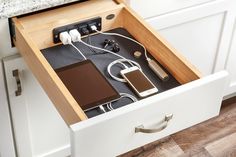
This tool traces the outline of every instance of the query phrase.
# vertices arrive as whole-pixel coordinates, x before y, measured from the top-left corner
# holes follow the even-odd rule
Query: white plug
[[[102,110],[105,114],[106,112],[106,111],[104,107],[102,106],[104,105],[100,105],[99,107],[101,111]]]
[[[72,43],[71,40],[72,40],[71,37],[68,32],[64,32],[60,33],[59,37],[61,41],[63,44],[63,45],[67,45]]]
[[[93,26],[90,26],[90,29],[93,31],[97,31],[97,27],[95,25],[91,25]]]
[[[73,42],[80,42],[81,40],[81,35],[77,29],[74,29],[69,31],[69,35],[70,35]]]

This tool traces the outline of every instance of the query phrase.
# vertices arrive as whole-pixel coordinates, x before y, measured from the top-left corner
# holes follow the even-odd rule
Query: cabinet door
[[[2,64],[0,64],[0,157],[15,157],[15,151],[13,139],[12,129],[10,117],[9,110],[9,108],[7,100],[6,92],[4,84],[4,77],[2,68]]]
[[[233,93],[235,94],[236,90],[236,17],[235,18],[234,25],[234,29],[232,39],[232,43],[229,49],[229,54],[226,62],[225,67],[229,73],[231,79],[229,88],[226,91],[226,95],[229,95]],[[236,8],[236,3],[235,6]],[[236,12],[236,10],[234,11]],[[234,14],[236,15],[236,13]]]
[[[7,82],[7,87],[9,96],[11,112],[13,121],[16,144],[17,149],[17,153],[19,157],[63,157],[70,155],[70,149],[69,130],[67,126],[64,122],[43,90],[25,64],[21,58],[17,57],[12,57],[5,60],[4,63]],[[13,70],[17,69],[19,70],[19,75],[22,92],[19,96],[14,95],[17,89],[16,79],[13,75]]]
[[[155,29],[159,31],[162,36],[163,36],[192,63],[205,75],[208,75],[218,71],[224,69],[224,63],[227,57],[229,45],[233,27],[233,9],[232,7],[236,0],[216,0],[205,3],[199,4],[184,8],[158,16],[146,19]],[[173,1],[170,5],[172,6]]]
[[[151,17],[164,14],[182,9],[193,6],[198,5],[212,1],[215,1],[213,0],[147,0],[149,1],[143,0],[126,0],[130,6],[138,12],[139,12],[140,15],[145,18]]]

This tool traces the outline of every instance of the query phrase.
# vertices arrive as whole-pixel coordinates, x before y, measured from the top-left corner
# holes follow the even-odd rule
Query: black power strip
[[[59,27],[53,29],[53,40],[55,44],[60,42],[59,35],[61,32],[65,32],[65,31],[69,32],[70,30],[77,29],[80,33],[82,36],[90,34],[95,32],[90,29],[91,24],[96,26],[98,31],[101,31],[102,25],[102,19],[101,17],[97,17],[92,19],[91,19],[67,25]],[[85,32],[86,29],[89,32]]]

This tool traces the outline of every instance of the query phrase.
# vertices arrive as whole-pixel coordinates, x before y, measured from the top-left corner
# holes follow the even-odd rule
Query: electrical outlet
[[[55,44],[60,42],[59,35],[61,32],[65,32],[65,31],[69,32],[71,30],[76,29],[80,32],[81,36],[87,35],[95,32],[89,29],[91,28],[88,26],[94,25],[96,26],[98,31],[101,31],[102,25],[102,21],[101,17],[95,17],[97,18],[90,19],[83,21],[79,21],[81,22],[74,23],[67,25],[55,28],[54,27],[52,34],[53,32],[53,40]]]

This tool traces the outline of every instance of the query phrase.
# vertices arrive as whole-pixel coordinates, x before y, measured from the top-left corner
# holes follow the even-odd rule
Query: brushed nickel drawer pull
[[[21,82],[20,79],[19,75],[19,71],[20,70],[16,69],[12,71],[14,78],[15,76],[17,86],[17,90],[15,92],[15,96],[20,96],[22,92]]]
[[[166,115],[163,121],[162,125],[157,128],[149,129],[143,127],[145,126],[141,125],[137,127],[135,127],[135,133],[154,133],[159,132],[163,130],[168,126],[168,122],[173,118],[173,114],[170,114]]]

